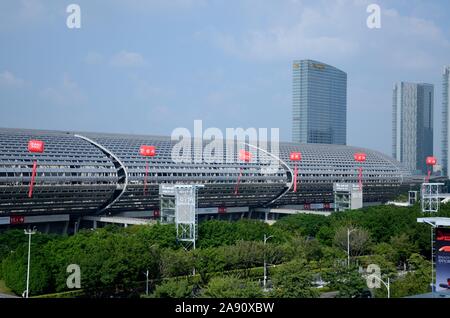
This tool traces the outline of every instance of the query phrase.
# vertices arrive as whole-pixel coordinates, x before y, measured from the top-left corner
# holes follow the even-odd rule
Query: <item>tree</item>
[[[404,277],[400,277],[393,281],[391,285],[391,297],[403,297],[426,293],[431,291],[430,283],[431,271],[431,263],[425,260],[421,255],[413,253],[407,261],[408,261],[409,266],[412,271],[407,273]],[[377,290],[376,294],[378,298],[379,297],[386,297],[386,290]]]
[[[397,263],[397,253],[396,251],[391,244],[384,242],[376,244],[372,248],[372,252],[376,255],[383,256],[386,260],[395,264]]]
[[[202,292],[200,297],[211,298],[253,298],[262,297],[263,293],[261,288],[258,283],[252,281],[241,279],[235,276],[221,276],[212,278]]]
[[[157,286],[151,296],[155,298],[186,298],[194,296],[194,290],[196,285],[190,282],[186,279],[179,280],[175,280],[171,279],[173,280],[168,280],[164,282]]]
[[[169,277],[192,274],[194,267],[194,260],[193,253],[188,251],[182,250],[176,250],[164,249],[161,254],[160,266],[160,270],[162,277]]]
[[[285,217],[281,219],[275,223],[274,227],[281,229],[286,232],[294,232],[302,236],[315,237],[321,228],[328,226],[330,224],[330,220],[327,216],[318,215],[298,214]]]
[[[395,262],[397,264],[402,264],[406,263],[406,262],[413,252],[418,252],[418,250],[416,246],[416,243],[412,241],[408,235],[404,233],[400,234],[392,237],[391,238],[390,242],[392,247],[395,251],[395,257],[396,255]]]
[[[350,245],[350,256],[358,256],[362,254],[367,251],[370,241],[370,236],[368,231],[364,229],[351,226],[342,226],[336,230],[335,236],[333,241],[336,246],[346,251],[347,251],[348,241]],[[348,237],[348,230],[352,231]]]
[[[311,271],[304,260],[294,260],[281,266],[272,272],[273,289],[270,296],[284,298],[310,298],[317,297],[319,294],[317,290],[313,288],[313,275]]]
[[[354,298],[361,297],[365,291],[368,291],[366,280],[363,277],[358,271],[356,267],[349,268],[341,266],[337,266],[324,273],[324,280],[329,282],[329,287],[333,290],[337,290],[338,292],[337,298]]]
[[[10,254],[2,261],[1,266],[2,270],[1,270],[3,279],[8,287],[17,294],[20,295],[25,291],[26,287],[28,253],[28,249],[24,244]],[[30,295],[35,295],[50,291],[50,273],[45,255],[40,248],[40,246],[32,243],[31,252],[30,280]]]

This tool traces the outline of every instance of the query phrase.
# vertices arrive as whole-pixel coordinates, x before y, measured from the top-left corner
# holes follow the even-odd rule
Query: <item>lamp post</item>
[[[273,237],[273,235],[268,236],[267,237],[265,233],[264,236],[264,277],[263,286],[264,290],[266,290],[267,276],[267,270],[266,253],[266,248],[265,248],[267,240]]]
[[[30,267],[31,241],[31,235],[35,234],[36,232],[36,230],[34,226],[33,230],[28,229],[23,231],[27,235],[29,235],[28,248],[28,254],[27,273],[27,277],[26,286],[25,297],[28,298],[29,296],[29,285]]]
[[[149,291],[149,270],[147,269],[145,273],[144,271],[144,275],[146,276],[146,294],[148,297]]]
[[[371,275],[371,277],[375,278],[382,283],[386,287],[387,291],[387,298],[390,298],[390,280],[388,276],[387,278],[387,282],[386,282],[376,275]]]
[[[350,234],[356,230],[356,229],[349,230],[351,229],[347,228],[347,266],[349,269],[350,265]]]

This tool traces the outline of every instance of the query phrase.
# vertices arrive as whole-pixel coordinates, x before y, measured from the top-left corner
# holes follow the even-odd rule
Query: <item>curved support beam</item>
[[[280,162],[283,167],[291,173],[291,176],[293,176],[293,172],[289,166],[280,158],[269,152],[254,145],[248,143],[242,142],[242,144],[243,144],[258,150],[266,154]],[[274,199],[267,203],[265,205],[269,205],[273,203],[281,198],[289,192],[293,185],[293,179],[292,177],[290,183],[286,183],[286,187],[287,187],[283,192]]]
[[[123,184],[117,183],[116,190],[111,198],[98,212],[99,214],[110,208],[113,204],[117,202],[125,192],[128,184],[128,173],[127,169],[121,160],[112,152],[100,144],[89,138],[81,135],[75,134],[74,137],[80,138],[90,143],[100,149],[102,152],[111,157],[120,165],[120,168],[123,169],[125,179],[124,180]],[[118,193],[116,192],[121,191]]]

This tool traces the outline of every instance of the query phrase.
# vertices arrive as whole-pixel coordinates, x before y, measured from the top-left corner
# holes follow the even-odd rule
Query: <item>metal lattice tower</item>
[[[197,227],[198,223],[198,217],[197,213],[198,203],[197,196],[199,187],[200,189],[204,185],[185,185],[179,184],[175,185],[160,185],[161,220],[164,223],[175,223],[176,229],[176,241],[182,243],[186,250],[192,247],[195,249],[195,244],[198,237],[198,231]]]
[[[198,237],[198,233],[197,226],[198,222],[197,209],[197,193],[198,189],[202,185],[175,185],[175,221],[177,237],[177,241],[184,244],[185,249],[192,247],[194,250],[196,246],[195,244]]]
[[[423,213],[428,212],[432,212],[434,213],[439,211],[440,203],[441,198],[440,197],[439,192],[440,194],[440,187],[444,185],[443,183],[423,183],[421,189],[421,201],[422,211]]]
[[[349,210],[363,208],[363,194],[362,189],[360,189],[358,184],[338,183],[333,183],[334,203],[334,208],[335,212],[339,212]]]

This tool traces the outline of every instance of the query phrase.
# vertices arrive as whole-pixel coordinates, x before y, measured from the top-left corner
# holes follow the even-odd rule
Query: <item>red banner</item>
[[[44,151],[44,142],[39,140],[30,140],[28,143],[28,151],[34,153],[43,153]]]
[[[240,171],[237,181],[235,188],[234,194],[237,195],[238,193],[239,186],[241,177],[242,177],[242,168],[240,168]]]
[[[294,187],[293,192],[296,192],[297,190],[297,182],[298,170],[297,165],[295,165],[294,172]]]
[[[140,148],[140,153],[142,156],[151,157],[155,156],[156,154],[156,147],[154,146],[142,145]]]
[[[251,152],[243,150],[240,150],[239,157],[240,160],[246,162],[250,162],[252,158],[252,156]]]
[[[147,185],[148,172],[149,168],[148,162],[146,162],[146,167],[144,179],[144,195],[146,195]]]
[[[358,167],[360,168],[357,170],[359,170],[358,177],[359,189],[362,190],[362,167]]]
[[[154,157],[156,154],[156,147],[154,146],[145,145],[141,145],[140,150],[140,154],[145,157]],[[144,181],[144,191],[143,189],[144,195],[146,195],[147,191],[147,183],[149,168],[148,162],[146,162],[146,167]]]
[[[37,166],[37,161],[34,161],[33,163],[32,174],[31,181],[30,181],[28,197],[30,198],[32,197],[34,185],[36,176]]]
[[[302,156],[300,152],[291,152],[290,155],[290,160],[293,161],[298,161],[302,160]]]
[[[10,224],[23,224],[24,222],[24,216],[10,216]]]
[[[426,158],[426,165],[431,166],[432,166],[436,165],[437,161],[437,160],[434,156],[430,156]]]
[[[366,161],[366,154],[364,153],[355,153],[354,156],[354,160],[359,162],[363,162]]]

